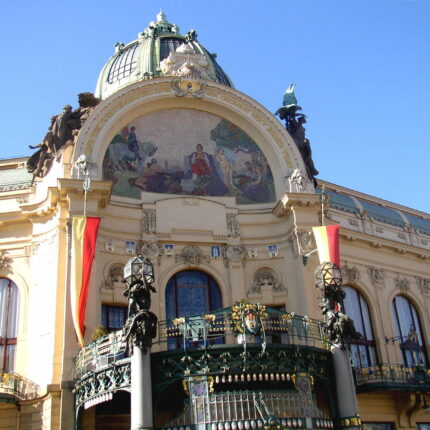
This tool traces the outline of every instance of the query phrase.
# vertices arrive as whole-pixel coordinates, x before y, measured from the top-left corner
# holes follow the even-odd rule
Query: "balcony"
[[[38,385],[22,376],[16,373],[12,372],[5,372],[0,374],[0,401],[9,402],[34,399],[38,397],[38,393],[40,389]]]
[[[233,384],[243,390],[254,390],[269,386],[276,390],[283,387],[294,390],[296,374],[307,374],[312,381],[323,381],[329,387],[332,373],[331,354],[326,343],[322,323],[308,318],[264,307],[264,314],[260,319],[247,315],[249,331],[242,329],[244,315],[239,316],[236,307],[217,310],[204,315],[177,318],[172,321],[162,321],[158,323],[157,336],[154,340],[151,353],[153,393],[156,405],[163,394],[174,386],[181,387],[184,379],[204,376],[210,378],[215,388],[215,392],[234,389]],[[87,408],[109,400],[117,390],[130,391],[130,358],[125,355],[125,345],[122,338],[122,331],[117,331],[87,345],[75,359],[75,385],[74,389],[76,410],[83,406]],[[249,333],[255,330],[255,336]]]
[[[383,364],[369,367],[361,367],[353,369],[357,392],[363,392],[385,390],[412,391],[421,391],[426,392],[430,391],[430,370],[422,366],[417,366],[409,367],[401,365]]]

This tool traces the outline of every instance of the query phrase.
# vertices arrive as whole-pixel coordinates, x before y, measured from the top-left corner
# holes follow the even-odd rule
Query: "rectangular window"
[[[366,423],[362,423],[363,430],[394,430],[394,426],[393,423],[379,422],[368,422]]]
[[[417,429],[420,430],[430,430],[430,423],[417,423]]]
[[[102,304],[102,324],[106,329],[110,331],[114,331],[122,329],[124,325],[127,318],[127,307],[123,306],[118,306],[108,305]]]

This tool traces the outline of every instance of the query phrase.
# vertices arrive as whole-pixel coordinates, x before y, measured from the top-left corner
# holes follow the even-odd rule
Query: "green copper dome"
[[[188,71],[190,66],[196,68],[196,72],[201,78],[211,80],[233,88],[233,84],[227,75],[215,60],[216,55],[210,53],[198,42],[195,30],[190,31],[184,35],[180,35],[178,26],[168,22],[164,13],[160,12],[157,16],[157,20],[150,23],[144,31],[138,35],[138,39],[125,45],[121,43],[115,44],[115,52],[103,68],[99,76],[95,95],[103,100],[123,87],[142,80],[157,77],[179,74],[177,68],[173,67],[169,55],[178,51],[179,58],[172,61],[179,61],[184,60],[181,65],[186,66]]]

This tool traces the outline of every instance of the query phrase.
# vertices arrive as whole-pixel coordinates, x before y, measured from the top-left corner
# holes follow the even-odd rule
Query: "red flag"
[[[73,322],[80,346],[84,347],[84,323],[89,284],[91,269],[95,253],[96,243],[100,219],[99,217],[91,217],[77,216],[73,217],[72,230],[71,284],[71,302]]]
[[[331,225],[329,226],[312,227],[317,246],[320,262],[320,264],[327,262],[335,263],[340,268],[340,260],[339,237],[339,225]]]

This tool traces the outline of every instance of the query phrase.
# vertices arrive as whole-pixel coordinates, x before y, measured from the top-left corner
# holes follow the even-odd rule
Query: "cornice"
[[[381,250],[384,248],[392,251],[400,255],[404,255],[408,254],[413,255],[421,259],[425,260],[430,259],[430,251],[405,244],[378,237],[373,236],[363,233],[352,230],[346,229],[343,226],[340,230],[340,237],[345,240],[351,242],[358,241],[366,245],[376,249],[380,248]]]

